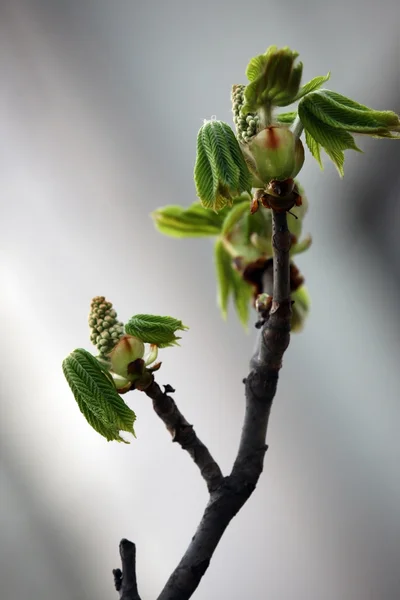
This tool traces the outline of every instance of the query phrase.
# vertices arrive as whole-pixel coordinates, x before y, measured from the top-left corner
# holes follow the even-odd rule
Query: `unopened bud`
[[[294,135],[287,127],[281,126],[272,126],[264,129],[254,137],[250,143],[244,147],[245,152],[249,157],[251,162],[247,164],[252,172],[265,186],[272,180],[284,180],[295,177],[303,166],[304,160],[304,149],[301,140]]]
[[[128,335],[124,335],[119,341],[112,351],[110,355],[111,364],[113,372],[124,378],[132,380],[131,374],[129,369],[129,365],[138,359],[142,359],[145,351],[144,343],[136,337]]]

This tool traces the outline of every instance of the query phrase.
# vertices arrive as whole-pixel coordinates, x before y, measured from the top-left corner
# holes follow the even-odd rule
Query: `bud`
[[[92,299],[90,308],[89,321],[89,325],[91,332],[90,338],[92,342],[97,348],[101,356],[105,357],[113,348],[124,333],[124,327],[123,323],[118,321],[116,312],[113,308],[112,303],[107,301],[104,296],[99,296]]]
[[[276,125],[264,129],[253,138],[249,144],[242,146],[242,148],[248,158],[247,164],[251,172],[266,186],[272,180],[284,180],[295,177],[303,166],[304,160],[304,149],[302,143],[287,127]]]
[[[235,124],[238,140],[243,143],[247,142],[256,134],[259,127],[259,116],[255,113],[250,113],[246,115],[242,115],[242,108],[244,104],[244,95],[245,85],[234,85],[232,88],[231,95],[233,118]]]
[[[139,373],[133,373],[129,366],[136,361],[143,358],[145,350],[144,343],[139,339],[133,336],[128,335],[124,335],[119,341],[112,351],[110,355],[111,364],[113,372],[122,377],[132,381],[133,375],[139,375]]]

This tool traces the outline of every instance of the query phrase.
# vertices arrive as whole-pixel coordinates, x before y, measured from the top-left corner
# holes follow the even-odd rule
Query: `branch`
[[[136,549],[135,544],[125,539],[121,540],[119,548],[122,566],[122,572],[119,568],[113,570],[115,586],[120,595],[120,600],[141,600],[137,589],[136,568]]]
[[[223,480],[223,476],[220,468],[210,453],[208,449],[197,436],[191,424],[190,425],[177,407],[175,401],[167,394],[174,391],[171,386],[165,386],[164,393],[154,380],[151,385],[144,390],[147,395],[152,399],[154,409],[157,414],[164,423],[172,436],[173,441],[178,443],[182,448],[188,452],[200,470],[202,476],[206,482],[208,489],[210,493],[219,487]]]
[[[290,338],[291,308],[289,268],[289,254],[291,239],[287,224],[286,213],[273,212],[274,277],[273,286],[273,299],[269,317],[262,327],[258,349],[250,364],[251,370],[245,381],[246,409],[243,428],[238,453],[231,474],[222,480],[220,486],[211,491],[209,501],[197,530],[182,559],[170,577],[157,600],[187,600],[191,597],[208,567],[213,554],[225,530],[232,519],[246,502],[254,490],[262,472],[265,453],[267,449],[265,442],[270,410],[276,391],[279,371],[281,367],[283,354],[288,346]],[[169,427],[164,417],[160,415]]]

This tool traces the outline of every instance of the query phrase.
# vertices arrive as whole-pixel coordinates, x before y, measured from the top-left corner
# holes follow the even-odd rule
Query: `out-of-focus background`
[[[213,116],[231,123],[230,85],[243,82],[247,60],[273,43],[297,48],[305,65],[304,80],[332,70],[331,88],[375,108],[400,110],[398,29],[400,14],[396,1],[336,0],[217,2],[108,0],[2,0],[0,8],[1,388],[0,538],[1,597],[8,600],[109,600],[116,597],[110,571],[119,565],[118,542],[124,536],[137,542],[139,587],[144,600],[156,597],[190,541],[207,499],[206,489],[189,457],[173,444],[145,397],[135,392],[127,399],[137,414],[137,438],[128,446],[105,442],[84,421],[62,376],[61,360],[76,347],[90,348],[87,325],[88,304],[94,295],[107,295],[123,320],[138,312],[172,314],[191,326],[179,348],[165,352],[158,380],[176,387],[176,401],[227,472],[236,452],[244,409],[242,383],[256,335],[245,336],[233,315],[224,324],[216,307],[211,241],[175,241],[156,234],[148,213],[167,203],[189,204],[196,198],[192,179],[196,134],[204,119]],[[314,247],[298,260],[313,298],[312,314],[302,335],[294,336],[285,361],[270,423],[265,471],[256,492],[229,528],[194,599],[199,600],[395,600],[400,586],[400,325],[399,310],[400,288],[400,143],[362,138],[363,154],[347,152],[344,181],[328,162],[323,175],[309,154],[301,178],[311,205],[304,229],[313,233]]]

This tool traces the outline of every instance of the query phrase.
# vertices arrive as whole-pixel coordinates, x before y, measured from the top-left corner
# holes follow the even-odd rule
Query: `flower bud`
[[[124,378],[132,380],[132,377],[129,369],[129,365],[139,359],[142,359],[145,351],[144,343],[139,339],[133,336],[128,335],[124,335],[119,341],[112,351],[110,355],[111,364],[113,372]]]
[[[91,333],[90,338],[93,344],[96,345],[101,356],[105,357],[113,348],[124,333],[124,327],[122,322],[118,321],[117,314],[113,308],[112,303],[107,301],[104,296],[97,296],[91,300],[89,319],[89,325]]]
[[[303,166],[304,160],[304,149],[301,140],[295,136],[287,127],[275,125],[264,129],[253,138],[248,145],[245,145],[243,149],[249,158],[248,166],[252,173],[266,186],[272,180],[284,180],[295,177]]]

